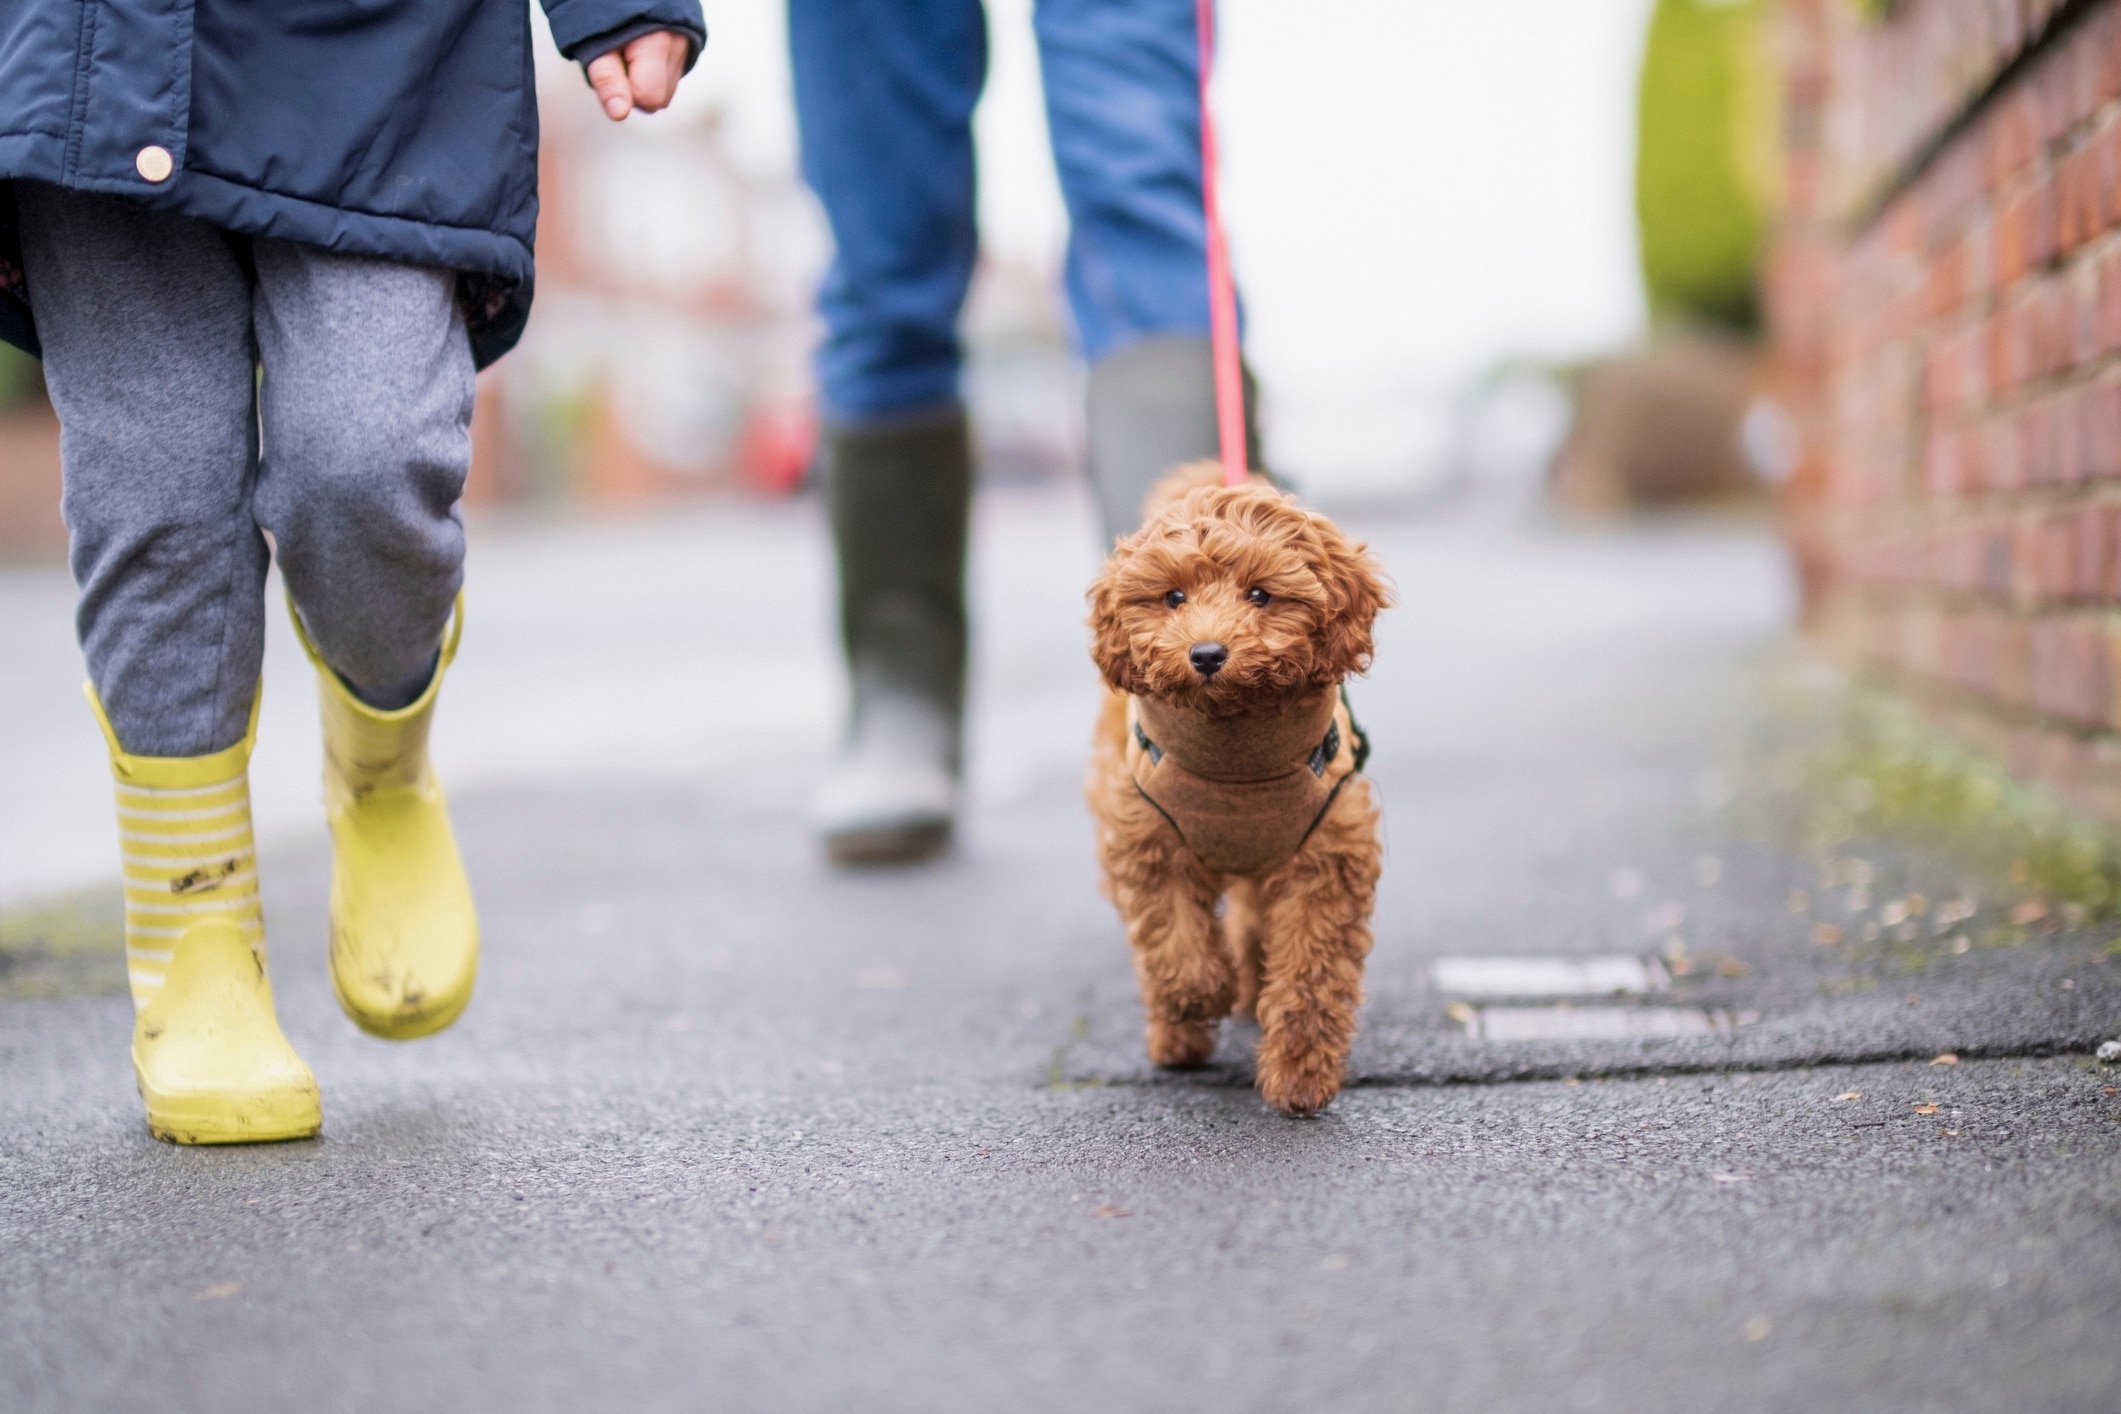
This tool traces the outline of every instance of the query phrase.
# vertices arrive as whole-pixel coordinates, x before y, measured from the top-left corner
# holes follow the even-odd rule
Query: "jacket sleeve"
[[[699,0],[542,0],[556,45],[568,59],[584,62],[654,29],[668,29],[685,35],[692,41],[687,69],[697,58],[706,41],[704,20]]]

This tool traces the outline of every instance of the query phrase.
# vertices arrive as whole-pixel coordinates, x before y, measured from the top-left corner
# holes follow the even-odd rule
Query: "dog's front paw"
[[[1216,1048],[1217,1030],[1215,1023],[1197,1022],[1176,1022],[1151,1019],[1147,1028],[1147,1053],[1153,1064],[1168,1068],[1196,1068],[1207,1063]]]
[[[1342,1087],[1343,1063],[1339,1057],[1319,1055],[1277,1056],[1262,1054],[1257,1065],[1257,1089],[1262,1098],[1273,1108],[1290,1117],[1310,1117],[1332,1103]]]

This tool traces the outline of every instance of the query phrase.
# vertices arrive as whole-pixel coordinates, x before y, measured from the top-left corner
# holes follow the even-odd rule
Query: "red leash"
[[[1218,180],[1218,152],[1209,94],[1214,44],[1214,0],[1196,0],[1199,55],[1200,117],[1212,352],[1220,454],[1226,486],[1243,486],[1248,474],[1240,353],[1235,292],[1219,203]]]

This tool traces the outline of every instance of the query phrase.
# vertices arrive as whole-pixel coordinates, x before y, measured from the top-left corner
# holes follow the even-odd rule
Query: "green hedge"
[[[1761,0],[1658,0],[1652,17],[1639,85],[1636,196],[1643,275],[1653,317],[1661,321],[1692,320],[1748,330],[1757,325],[1757,271],[1777,169],[1774,87]]]

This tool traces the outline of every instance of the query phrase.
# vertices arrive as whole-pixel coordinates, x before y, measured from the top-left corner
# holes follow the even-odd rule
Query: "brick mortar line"
[[[2121,349],[2104,351],[2060,371],[1990,391],[1979,401],[1933,409],[1920,402],[1892,439],[1905,441],[1917,456],[1912,475],[1923,477],[1919,454],[1943,436],[1978,433],[1989,419],[2035,411],[2043,401],[2078,394],[2121,371]],[[1940,315],[1918,329],[1883,342],[1866,362],[1898,356],[1926,366],[1926,352],[1947,341],[1980,334],[1985,326],[2011,308],[2007,290],[1987,294],[1980,305],[1969,304]],[[2080,270],[2121,254],[2121,229],[2079,247],[2066,261],[2042,268],[2045,279],[2061,282],[2074,278]],[[2084,477],[2070,482],[1998,489],[1982,494],[2004,496],[2078,491],[2110,482],[2121,483],[2121,468],[2110,474]],[[1852,433],[1874,425],[1876,419],[1838,405],[1830,415],[1830,426]],[[1865,397],[1888,400],[1900,378],[1874,369],[1872,381],[1879,386]],[[1904,495],[1865,497],[1853,504],[1885,504],[1909,499]],[[1924,491],[1920,499],[1959,501],[1965,497],[1939,498]],[[1924,374],[1919,369],[1910,375],[1919,387]],[[1852,504],[1837,497],[1829,505]]]
[[[2009,284],[1992,285],[1906,329],[1864,344],[1860,352],[1873,356],[1977,333],[1994,318],[2012,313],[2054,287],[2065,286],[2098,273],[2099,267],[2121,255],[2121,227],[2114,227],[2053,256],[2049,261],[2029,267]],[[2121,363],[2121,350],[2107,350],[2058,374],[2051,374],[2012,385],[2011,391],[2056,382],[2086,368]],[[2117,122],[2121,122],[2121,101],[2116,102]],[[2094,280],[2093,299],[2099,294]]]
[[[2035,191],[2043,178],[2052,181],[2060,166],[2104,135],[2104,130],[2121,118],[2121,99],[2108,99],[2050,141],[2036,147],[2027,161],[1984,183],[1979,194],[1940,220],[1921,222],[1923,237],[1919,251],[1907,252],[1923,262],[1933,261],[1952,245],[1967,239],[1977,222],[1987,219],[1992,240],[1999,215],[2018,199]],[[1863,259],[1878,256],[1876,247],[1864,248],[1863,242],[1878,242],[1893,251],[1881,209],[1862,225],[1845,225],[1851,250]],[[1911,193],[1929,173],[1915,174],[1893,199]],[[2016,285],[1990,286],[1989,293]],[[2086,8],[2097,9],[2097,0]]]
[[[1960,302],[1931,314],[1905,328],[1874,338],[1850,338],[1853,358],[1871,357],[1977,333],[1985,323],[2038,296],[2044,288],[2079,280],[2121,252],[2121,228],[2116,226],[2028,268],[2015,279],[2005,284],[1990,284],[1965,296]],[[2121,361],[2121,351],[2106,351],[2091,360]],[[1891,323],[1891,312],[1874,315],[1872,323]],[[2063,376],[2047,375],[2017,386],[2028,386]],[[2121,99],[2114,105],[2117,125],[2121,125]],[[1920,261],[1922,257],[1910,254],[1909,261]]]
[[[2045,262],[2030,265],[2015,279],[2003,284],[1991,283],[1977,291],[1970,291],[1960,303],[1930,315],[1906,331],[1880,339],[1874,347],[1883,348],[1907,340],[1920,331],[1934,331],[1950,335],[1965,333],[1969,326],[2010,310],[2013,305],[2033,297],[2040,286],[2074,280],[2113,256],[2117,246],[2121,246],[2121,228],[2110,228],[2064,251],[2059,249]],[[2113,103],[2116,124],[2121,124],[2121,99]],[[1935,265],[1933,256],[1924,263],[1925,270]],[[1910,255],[1910,261],[1924,261],[1924,256]]]
[[[1843,222],[1845,233],[1852,239],[1865,235],[1879,225],[1890,208],[1936,166],[1947,150],[1982,118],[2023,74],[2057,45],[2081,20],[2101,6],[2106,0],[2068,0],[2049,17],[2047,25],[1950,118],[1864,202]]]
[[[1964,406],[1923,413],[1919,425],[1925,430],[1948,433],[1964,431],[1976,426],[1987,416],[2025,411],[2045,397],[2053,394],[2074,392],[2121,369],[2121,349],[2076,365],[2064,373],[2016,384],[1992,398],[1969,408]]]

